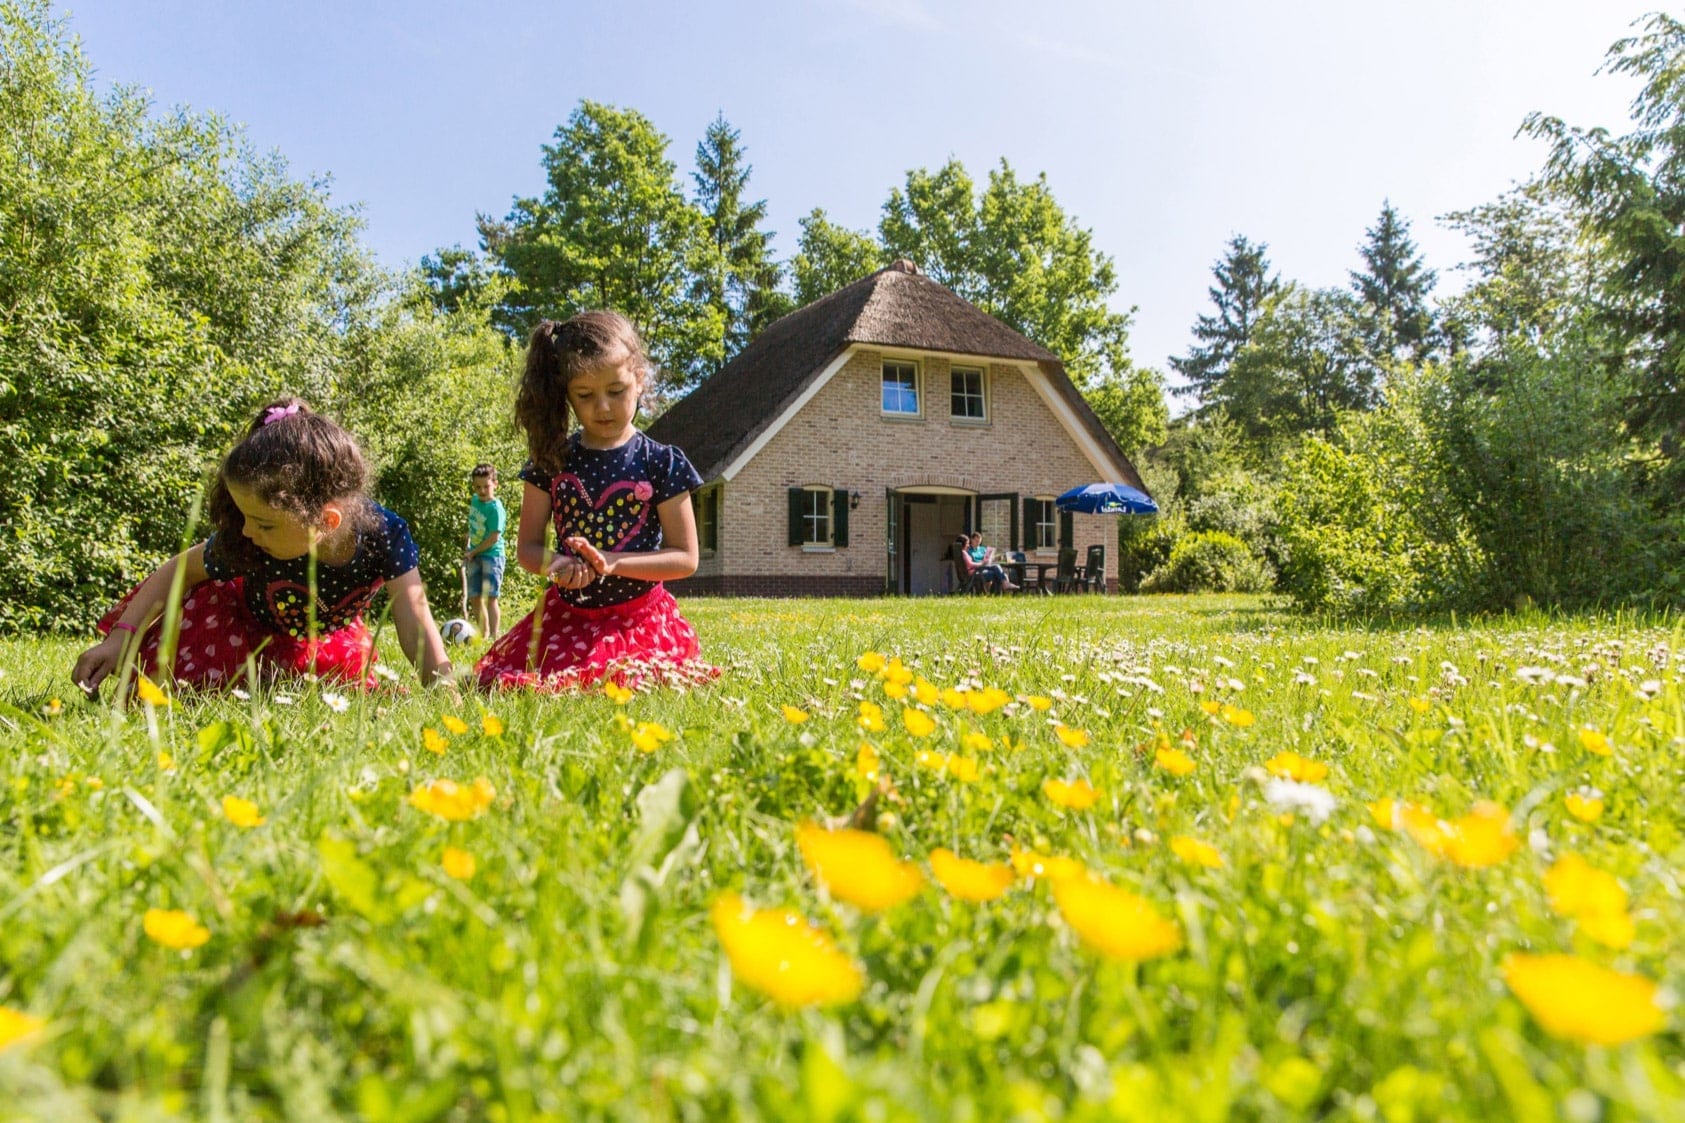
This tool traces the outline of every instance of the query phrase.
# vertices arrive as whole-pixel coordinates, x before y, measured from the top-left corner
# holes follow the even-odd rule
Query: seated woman
[[[971,562],[971,568],[980,577],[988,583],[992,592],[1015,591],[1020,587],[1010,581],[1004,569],[994,561],[994,548],[983,546],[981,532],[973,532],[968,541],[964,552]]]

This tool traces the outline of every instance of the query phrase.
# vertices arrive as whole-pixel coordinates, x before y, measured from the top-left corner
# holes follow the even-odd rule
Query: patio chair
[[[952,575],[950,592],[956,595],[984,593],[987,589],[987,583],[962,550],[952,550],[950,556]]]
[[[1051,581],[1054,593],[1072,592],[1081,587],[1079,571],[1076,562],[1076,550],[1071,547],[1063,547],[1058,550],[1056,569]]]
[[[1097,593],[1105,593],[1105,548],[1103,544],[1095,544],[1087,547],[1086,559],[1081,572],[1081,585],[1089,591]]]

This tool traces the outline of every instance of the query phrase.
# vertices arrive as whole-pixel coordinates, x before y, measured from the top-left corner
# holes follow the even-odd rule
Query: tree
[[[464,307],[479,304],[487,291],[494,287],[494,275],[480,254],[456,245],[422,257],[419,268],[419,279],[432,304],[440,313],[451,314]]]
[[[1223,256],[1212,268],[1217,283],[1207,290],[1217,312],[1199,316],[1192,331],[1198,342],[1185,357],[1171,359],[1171,366],[1188,384],[1174,389],[1178,395],[1194,395],[1203,403],[1214,396],[1238,354],[1251,342],[1253,331],[1267,301],[1280,291],[1281,281],[1270,273],[1266,243],[1251,243],[1242,235],[1232,237]]]
[[[905,189],[894,189],[884,206],[879,232],[885,258],[910,258],[929,276],[1029,338],[1058,354],[1075,383],[1082,388],[1110,373],[1126,380],[1131,367],[1127,347],[1129,314],[1109,307],[1118,285],[1112,259],[1095,249],[1091,232],[1080,227],[1055,200],[1044,174],[1029,182],[1021,181],[1003,158],[979,196],[963,165],[952,160],[935,174],[919,169],[908,173]]]
[[[44,2],[0,4],[0,419],[0,518],[10,546],[0,573],[0,628],[86,627],[104,604],[181,545],[206,470],[259,403],[285,389],[329,407],[339,395],[337,368],[348,338],[368,322],[385,281],[355,242],[356,218],[331,206],[322,183],[293,180],[280,157],[257,157],[217,118],[180,112],[155,120],[144,96],[122,89],[102,101],[90,91],[90,65]]]
[[[1685,225],[1685,23],[1661,12],[1650,15],[1643,34],[1621,39],[1610,47],[1602,70],[1636,77],[1643,83],[1632,103],[1633,132],[1613,137],[1605,129],[1574,129],[1557,118],[1534,113],[1522,129],[1551,145],[1544,178],[1581,206],[1591,230],[1606,242],[1610,265],[1600,289],[1601,317],[1615,334],[1614,345],[1598,357],[1607,370],[1630,359],[1638,365],[1627,396],[1626,417],[1633,430],[1654,442],[1661,471],[1657,495],[1663,504],[1677,509],[1685,499],[1685,356],[1685,242],[1677,234]]]
[[[1291,283],[1270,297],[1258,314],[1249,342],[1235,355],[1228,373],[1211,395],[1253,439],[1264,443],[1305,433],[1331,431],[1342,411],[1371,409],[1377,400],[1376,367],[1365,359],[1360,308],[1350,295],[1335,289],[1313,290]]]
[[[797,253],[790,263],[790,271],[794,279],[796,304],[802,307],[870,274],[888,263],[883,251],[869,234],[851,230],[832,222],[822,208],[817,208],[800,220],[801,232]]]
[[[716,310],[725,322],[724,352],[715,369],[743,348],[762,328],[791,309],[790,299],[778,290],[782,271],[770,254],[771,233],[760,229],[768,208],[764,199],[747,204],[743,198],[752,167],[744,163],[739,132],[720,115],[710,124],[696,150],[695,201],[705,216],[707,234],[714,246],[705,269],[697,274],[693,296]]]
[[[1433,317],[1427,301],[1437,275],[1426,267],[1409,234],[1409,225],[1386,200],[1375,225],[1366,230],[1366,242],[1358,248],[1366,268],[1349,273],[1351,288],[1366,309],[1368,344],[1373,361],[1383,366],[1408,358],[1419,362],[1426,357],[1431,341]]]
[[[499,325],[522,337],[543,317],[563,317],[588,308],[610,307],[624,314],[637,326],[668,387],[688,385],[714,368],[724,355],[725,318],[716,307],[690,299],[696,277],[714,271],[715,246],[707,235],[707,217],[684,197],[677,184],[675,166],[667,157],[668,140],[640,113],[583,100],[542,153],[548,187],[541,198],[518,198],[502,223],[480,215],[482,246],[513,282],[495,314]]]

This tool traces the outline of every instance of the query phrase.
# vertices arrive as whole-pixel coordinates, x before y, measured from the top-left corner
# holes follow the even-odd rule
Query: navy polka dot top
[[[419,550],[404,519],[389,510],[374,504],[382,525],[373,531],[357,529],[354,557],[342,565],[316,564],[317,597],[315,615],[318,634],[336,631],[359,618],[383,584],[418,567]],[[256,621],[279,633],[302,639],[309,635],[309,555],[283,560],[261,554],[253,566],[226,556],[218,547],[219,534],[212,534],[204,545],[204,565],[209,576],[217,581],[244,578],[244,600]]]
[[[576,434],[569,444],[565,471],[551,477],[529,461],[521,470],[520,478],[548,493],[557,541],[580,535],[601,551],[647,552],[659,549],[663,542],[657,508],[663,502],[696,489],[703,481],[683,452],[636,432],[628,442],[614,449],[600,450],[583,446]],[[560,597],[581,607],[602,607],[626,602],[652,590],[652,582],[608,575],[579,590],[559,589]]]

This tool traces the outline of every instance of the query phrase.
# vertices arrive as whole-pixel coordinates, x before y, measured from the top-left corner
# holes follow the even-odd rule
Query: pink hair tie
[[[286,406],[276,406],[268,408],[261,424],[267,426],[284,418],[295,415],[300,410],[300,404],[295,402]]]

